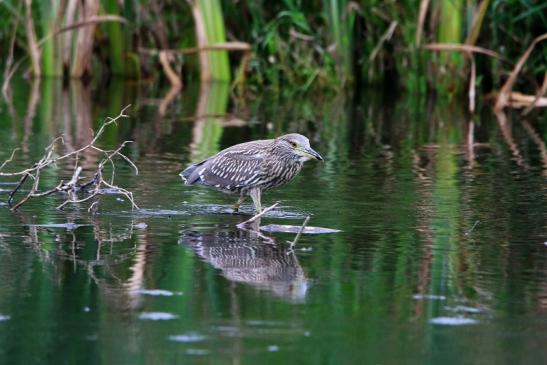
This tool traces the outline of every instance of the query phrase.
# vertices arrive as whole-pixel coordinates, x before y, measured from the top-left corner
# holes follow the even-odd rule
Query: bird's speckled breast
[[[303,162],[293,159],[285,160],[282,158],[279,160],[284,160],[282,163],[268,162],[265,167],[266,172],[265,174],[268,178],[260,187],[262,191],[265,191],[277,187],[286,183],[292,180],[301,170],[303,166]]]

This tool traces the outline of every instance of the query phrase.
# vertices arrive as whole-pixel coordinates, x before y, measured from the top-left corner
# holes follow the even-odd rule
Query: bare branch
[[[56,208],[62,209],[69,204],[76,204],[94,200],[88,211],[90,211],[97,206],[96,196],[105,195],[101,187],[110,189],[121,195],[126,196],[133,208],[139,209],[131,192],[114,184],[114,180],[116,169],[114,158],[119,157],[128,163],[138,175],[138,167],[121,151],[130,141],[124,141],[114,150],[105,150],[95,145],[108,125],[117,123],[118,119],[129,117],[124,113],[131,105],[127,105],[115,118],[108,117],[88,144],[78,149],[57,157],[57,147],[65,145],[62,136],[56,138],[45,148],[43,156],[31,167],[20,171],[8,172],[0,172],[0,176],[20,176],[20,180],[16,186],[10,193],[8,197],[8,203],[12,210],[16,210],[31,198],[43,197],[57,193],[65,194],[68,198]],[[43,169],[69,158],[74,160],[72,178],[67,182],[61,181],[54,187],[45,191],[39,191],[40,174]],[[98,164],[92,179],[85,183],[79,185],[83,168],[79,164],[80,155],[90,150],[97,151],[105,156]],[[33,180],[31,188],[21,200],[12,206],[14,196],[29,178]],[[107,163],[111,164],[112,170],[109,183],[103,179],[103,170]],[[16,150],[14,150],[9,159],[0,165],[0,169],[12,161]],[[90,194],[84,197],[79,197],[78,194]],[[92,190],[88,191],[92,186]]]
[[[517,77],[524,65],[526,61],[535,47],[537,43],[547,40],[547,33],[545,33],[533,40],[533,41],[514,67],[511,73],[503,86],[500,90],[495,106],[495,110],[499,111],[508,105],[513,85]]]
[[[9,158],[0,165],[0,170],[2,170],[5,166],[7,164],[13,161],[13,160],[15,153],[21,148],[15,148],[12,152]]]

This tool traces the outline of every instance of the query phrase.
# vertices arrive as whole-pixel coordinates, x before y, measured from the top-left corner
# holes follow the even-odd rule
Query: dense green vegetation
[[[547,118],[539,107],[524,119],[522,109],[492,114],[495,96],[520,91],[522,107],[530,105],[547,82],[545,42],[539,38],[547,29],[546,0],[277,0],[0,0],[0,45],[5,51],[0,66],[4,71],[0,113],[0,166],[17,147],[13,160],[0,167],[1,173],[32,167],[55,137],[64,137],[59,155],[89,143],[105,118],[131,104],[129,119],[105,131],[99,146],[110,150],[131,139],[124,152],[139,168],[138,178],[122,160],[114,182],[132,191],[141,210],[132,211],[125,197],[106,193],[95,215],[85,203],[60,212],[55,209],[66,197],[56,194],[34,200],[15,213],[6,202],[17,180],[14,176],[0,180],[0,344],[0,363],[166,363],[202,361],[244,363],[406,363],[545,363],[547,276],[546,236]],[[182,185],[178,173],[186,166],[242,141],[276,137],[289,131],[303,133],[326,159],[321,165],[309,163],[295,181],[263,199],[268,203],[283,201],[282,208],[263,222],[297,225],[310,213],[312,225],[343,230],[337,235],[304,235],[295,250],[288,253],[288,234],[267,234],[266,238],[235,228],[244,218],[224,211],[235,201],[232,196]],[[78,163],[89,179],[102,156],[92,153],[55,165],[41,176],[42,191],[70,179]],[[263,279],[280,256],[289,258],[288,277]],[[140,317],[147,313],[173,315],[171,320],[153,321]],[[233,260],[222,260],[226,248],[232,250]],[[444,326],[433,321],[448,318],[456,322]],[[486,101],[473,109],[469,100]],[[244,277],[246,268],[256,275]]]
[[[482,47],[497,53],[500,59],[475,54],[477,84],[484,93],[500,89],[510,71],[533,40],[544,32],[547,21],[547,4],[540,0],[408,0],[404,1],[362,0],[358,1],[338,0],[309,1],[295,0],[271,1],[198,0],[190,1],[149,0],[140,2],[109,0],[94,1],[56,0],[32,1],[5,0],[0,3],[0,16],[6,20],[0,26],[0,45],[7,50],[13,48],[15,58],[8,57],[6,63],[9,70],[20,61],[23,69],[36,75],[102,78],[113,75],[139,79],[162,78],[165,70],[158,56],[158,50],[171,49],[168,62],[176,73],[186,80],[197,77],[201,65],[202,79],[230,80],[230,75],[247,75],[248,85],[286,92],[340,87],[357,88],[366,82],[384,81],[387,87],[419,91],[435,89],[450,92],[466,90],[472,62],[458,51],[440,52],[424,49],[424,45],[435,43],[461,44]],[[523,93],[534,95],[542,84],[547,64],[547,55],[541,42],[530,55],[517,79],[516,89]],[[226,46],[223,50],[201,51],[197,49],[221,44]],[[252,50],[249,55],[233,42],[245,42]],[[206,66],[210,74],[202,75]]]

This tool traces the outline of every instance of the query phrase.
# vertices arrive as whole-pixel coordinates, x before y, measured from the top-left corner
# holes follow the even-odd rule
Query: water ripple
[[[155,321],[160,320],[170,320],[177,319],[178,317],[179,316],[171,313],[163,312],[144,312],[140,314],[139,319],[144,320],[151,320]]]
[[[460,316],[458,317],[437,317],[430,320],[430,323],[436,325],[455,326],[470,325],[477,324],[480,322],[474,319]]]

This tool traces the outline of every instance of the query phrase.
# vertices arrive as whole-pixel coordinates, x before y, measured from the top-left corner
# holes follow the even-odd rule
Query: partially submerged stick
[[[245,221],[238,224],[237,227],[240,228],[252,223],[261,217],[268,212],[277,207],[280,202],[276,202],[271,206],[266,208],[261,212],[257,214],[251,218]]]
[[[289,244],[291,249],[295,246],[304,230],[307,224],[310,219],[310,216],[307,216],[299,230],[294,240],[292,241],[288,241]]]

